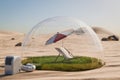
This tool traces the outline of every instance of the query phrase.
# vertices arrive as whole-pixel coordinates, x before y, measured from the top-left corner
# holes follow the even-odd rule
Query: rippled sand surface
[[[4,60],[5,56],[12,55],[22,56],[21,55],[21,47],[15,47],[14,45],[17,43],[22,41],[24,36],[24,34],[16,33],[12,33],[8,32],[10,33],[0,33],[0,80],[120,80],[120,41],[106,41],[102,42],[102,43],[104,50],[102,53],[103,53],[104,57],[102,58],[106,63],[106,65],[101,68],[92,70],[85,71],[73,72],[69,72],[53,71],[45,71],[43,70],[39,71],[37,70],[33,72],[21,72],[17,74],[9,76],[5,76],[4,73]],[[27,54],[27,53],[23,55],[24,57],[31,56],[40,56],[49,54],[49,52],[45,52],[44,47],[42,52],[37,50],[36,51],[34,54],[32,53]],[[107,35],[102,34],[98,34],[100,38]],[[74,48],[77,50],[81,46],[78,46]],[[11,40],[14,36],[15,40]],[[53,53],[53,55],[56,55],[56,53]],[[83,39],[82,43],[85,42]],[[80,55],[76,53],[75,55]],[[87,45],[85,46],[90,46],[88,45]],[[73,45],[72,47],[74,47]],[[89,53],[88,55],[90,55]]]

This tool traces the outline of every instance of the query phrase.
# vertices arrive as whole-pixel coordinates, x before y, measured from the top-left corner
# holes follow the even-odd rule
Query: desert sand
[[[28,57],[29,56],[35,56],[52,55],[58,55],[58,53],[54,51],[54,49],[50,47],[53,46],[55,47],[57,45],[52,45],[47,47],[48,48],[44,48],[45,46],[40,45],[42,46],[39,47],[43,49],[39,49],[38,45],[34,50],[33,52],[29,51],[28,51],[23,54],[22,49],[21,47],[15,47],[15,44],[23,41],[25,35],[21,33],[12,32],[4,31],[0,31],[0,80],[120,80],[120,45],[120,41],[102,41],[103,49],[102,53],[103,54],[99,53],[90,54],[86,52],[83,52],[87,50],[83,48],[85,47],[89,47],[89,43],[88,45],[84,45],[84,47],[81,47],[81,45],[77,45],[67,46],[67,47],[69,50],[74,52],[74,55],[82,55],[77,52],[83,53],[86,55],[91,56],[91,55],[96,57],[97,56],[103,59],[103,60],[106,64],[101,68],[92,70],[85,71],[71,72],[51,71],[40,70],[40,71],[37,70],[33,72],[21,72],[17,74],[13,75],[7,76],[4,75],[4,62],[5,56],[11,55],[16,56]],[[113,34],[103,29],[99,28],[94,28],[95,31],[101,40],[102,37],[105,37],[110,35]],[[82,43],[86,43],[86,40],[85,40],[80,41],[82,42],[78,41],[82,44]],[[47,38],[42,36],[41,41]],[[73,37],[73,38],[77,39],[74,37]],[[14,40],[11,39],[14,38]],[[60,45],[60,43],[57,44]],[[73,49],[75,48],[76,50]],[[69,42],[68,40],[67,42]],[[69,45],[71,45],[70,43]],[[73,41],[74,43],[74,40]]]

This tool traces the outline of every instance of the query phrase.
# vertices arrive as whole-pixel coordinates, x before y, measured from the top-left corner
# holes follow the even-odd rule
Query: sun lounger
[[[61,53],[64,57],[64,60],[72,59],[73,57],[73,56],[66,48],[62,47],[58,48],[54,48],[59,52],[59,54],[56,59],[55,61],[57,61],[57,60]]]

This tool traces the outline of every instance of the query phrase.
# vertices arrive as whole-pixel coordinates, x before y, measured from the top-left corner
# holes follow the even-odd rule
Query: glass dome
[[[52,17],[54,18],[49,18],[44,20],[40,22],[30,30],[28,34],[26,36],[22,46],[23,46],[23,56],[43,56],[47,55],[47,56],[52,55],[56,55],[60,54],[54,49],[57,47],[64,47],[68,50],[75,56],[88,56],[93,57],[102,58],[103,54],[102,56],[101,50],[102,52],[102,47],[101,42],[94,31],[86,24],[78,19],[70,17]],[[60,40],[60,38],[61,34],[62,36]],[[55,41],[56,40],[58,41]]]

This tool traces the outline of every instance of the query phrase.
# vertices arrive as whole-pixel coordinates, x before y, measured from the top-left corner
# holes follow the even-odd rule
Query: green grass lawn
[[[30,63],[32,63],[36,65],[36,69],[39,70],[50,70],[65,71],[81,71],[94,69],[102,67],[103,65],[101,61],[101,60],[96,59],[98,58],[84,57],[86,56],[77,57],[73,59],[67,60],[63,60],[65,59],[61,56],[59,57],[57,61],[55,61],[55,60],[57,56],[44,56],[40,57],[30,57],[22,61],[23,64]]]

